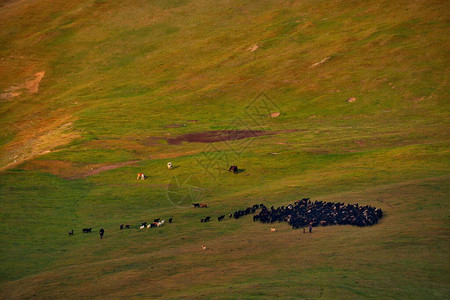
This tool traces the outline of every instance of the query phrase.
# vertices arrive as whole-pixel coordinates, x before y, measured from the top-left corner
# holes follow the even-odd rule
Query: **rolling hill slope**
[[[22,0],[0,2],[0,127],[0,184],[1,298],[120,298],[124,296],[174,298],[274,298],[448,298],[450,294],[448,276],[449,114],[449,5],[448,1],[353,1],[327,0],[271,1],[153,0],[74,0]],[[279,206],[304,198],[337,202],[358,203],[382,208],[386,215],[378,225],[361,229],[345,226],[317,227],[310,236],[283,224],[275,224],[278,233],[271,235],[270,226],[252,222],[250,217],[218,223],[214,218],[257,203]],[[138,231],[138,224],[159,217],[173,217],[175,222],[154,230]],[[97,234],[80,234],[84,227],[105,228],[105,239],[99,241]],[[189,203],[195,200],[209,204],[209,209],[192,209]],[[237,164],[243,172],[234,175],[223,170]],[[146,181],[135,181],[138,171],[150,176]],[[215,221],[204,225],[198,221],[209,214]],[[119,231],[119,224],[132,224],[130,231]],[[195,185],[195,195],[180,182]],[[176,167],[168,171],[166,165],[170,160]],[[73,228],[75,236],[66,235]]]

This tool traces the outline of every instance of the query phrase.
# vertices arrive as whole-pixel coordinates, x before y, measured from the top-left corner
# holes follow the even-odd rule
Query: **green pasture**
[[[273,299],[449,299],[449,176],[448,1],[346,1],[342,0],[258,1],[167,0],[131,1],[107,0],[39,1],[0,1],[0,129],[0,234],[0,299],[158,298]],[[372,227],[332,226],[314,228],[311,235],[284,224],[255,224],[250,215],[238,220],[228,218],[228,213],[260,203],[270,206],[286,205],[304,197],[316,200],[373,205],[386,213],[380,223]],[[266,130],[268,135],[214,143],[170,143],[170,139],[185,134],[221,130]],[[158,228],[139,230],[141,222],[173,217],[174,222]],[[26,83],[39,71],[46,71],[36,94],[27,91]],[[74,133],[73,140],[63,145],[56,143],[60,137],[50,135],[69,121],[71,125],[58,134]],[[39,148],[41,142],[50,150],[27,157],[20,149]],[[175,185],[187,181],[196,187],[193,198],[186,197],[188,189]],[[192,200],[209,204],[207,209],[193,209]],[[225,170],[235,164],[243,171],[236,175]],[[136,180],[137,172],[149,175],[145,181]],[[12,98],[5,94],[16,89],[22,93]],[[131,230],[119,230],[120,224],[131,224]],[[100,228],[106,229],[103,241],[97,236]],[[93,227],[92,234],[82,234],[81,229]],[[211,223],[199,223],[206,216],[212,216]],[[216,220],[221,214],[227,215],[223,223]],[[173,170],[166,169],[169,161],[175,165]],[[8,167],[18,156],[21,160]]]

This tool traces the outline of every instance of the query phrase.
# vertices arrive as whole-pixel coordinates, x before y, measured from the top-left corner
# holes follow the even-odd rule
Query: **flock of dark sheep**
[[[259,214],[255,215],[253,219],[262,223],[287,222],[295,229],[311,225],[313,227],[317,226],[340,225],[352,225],[361,227],[374,225],[382,218],[383,214],[382,210],[368,205],[362,206],[358,204],[349,204],[320,201],[311,202],[309,198],[304,198],[292,204],[275,208],[272,206],[269,210],[264,206]]]
[[[375,225],[382,218],[383,214],[381,209],[366,205],[361,207],[359,204],[346,204],[339,202],[335,203],[322,201],[310,201],[310,198],[304,198],[292,204],[275,208],[273,205],[269,210],[264,204],[256,204],[245,209],[238,210],[228,215],[231,218],[239,219],[239,218],[249,214],[254,214],[253,221],[258,221],[263,223],[286,222],[295,229],[302,228],[306,226],[314,227],[318,226],[339,225],[352,225],[361,227]],[[210,221],[211,217],[209,216],[200,220],[203,223]],[[224,220],[225,215],[218,216],[218,222]],[[261,209],[259,213],[255,214],[257,209]]]
[[[339,202],[335,203],[322,201],[316,201],[312,202],[309,198],[304,198],[286,206],[268,208],[263,204],[256,204],[250,207],[238,210],[228,214],[228,218],[238,219],[249,214],[253,214],[253,221],[258,221],[264,223],[286,222],[295,229],[302,228],[309,226],[311,233],[311,227],[334,225],[352,225],[361,227],[375,225],[382,218],[383,214],[382,210],[368,205],[361,206],[358,204],[346,204]],[[142,229],[144,228],[159,227],[163,224],[165,220],[156,219],[150,223],[144,222],[138,227]],[[211,215],[199,220],[203,223],[211,222]],[[207,208],[207,204],[193,203],[194,208],[199,207]],[[130,229],[130,225],[121,224],[119,230]],[[226,214],[217,217],[218,222],[224,221]],[[92,228],[85,228],[82,232],[87,233],[91,232]],[[168,223],[172,223],[172,218],[170,218]],[[73,236],[73,230],[68,234]],[[258,214],[256,210],[260,210]]]

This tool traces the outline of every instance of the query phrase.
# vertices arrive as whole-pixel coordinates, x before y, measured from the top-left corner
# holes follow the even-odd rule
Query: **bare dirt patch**
[[[32,79],[26,80],[25,83],[11,86],[3,91],[6,93],[1,93],[0,96],[0,100],[9,100],[22,94],[24,90],[26,90],[30,93],[33,94],[37,93],[39,89],[39,85],[45,74],[45,71],[41,71],[34,74],[34,78]]]
[[[318,62],[313,64],[314,65],[309,66],[310,70],[312,68],[314,68],[323,64],[326,62],[331,59],[331,57],[327,57]]]
[[[25,82],[24,87],[31,93],[37,93],[39,88],[39,85],[45,74],[45,71],[40,71],[42,72],[38,72],[34,75],[35,77],[34,79],[28,80]]]
[[[281,133],[292,132],[297,130],[272,131],[256,130],[225,130],[221,131],[211,131],[191,133],[186,134],[173,138],[167,140],[168,144],[177,145],[183,142],[198,143],[210,143],[227,141],[232,140],[237,140],[262,136],[275,135]]]

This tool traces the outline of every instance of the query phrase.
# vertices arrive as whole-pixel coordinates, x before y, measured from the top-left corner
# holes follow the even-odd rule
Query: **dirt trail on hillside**
[[[105,165],[95,168],[93,168],[86,172],[71,177],[67,177],[67,179],[78,179],[83,178],[101,173],[102,172],[119,168],[125,166],[133,164],[139,162],[138,160],[133,160],[135,161],[130,161],[113,164],[109,165]]]

